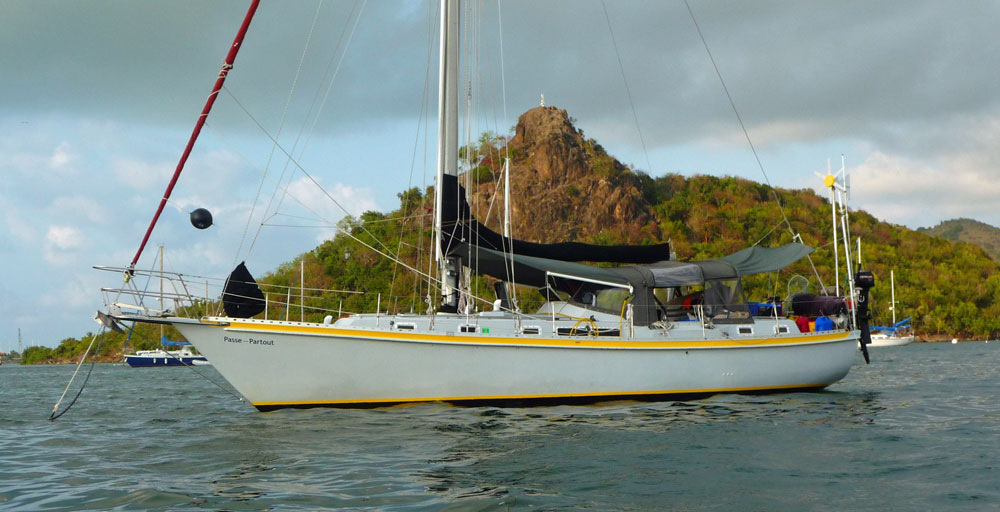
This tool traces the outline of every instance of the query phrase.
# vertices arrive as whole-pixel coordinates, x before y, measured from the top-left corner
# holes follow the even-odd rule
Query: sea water
[[[871,366],[859,360],[845,380],[821,392],[755,396],[721,395],[694,401],[524,408],[459,408],[440,403],[370,410],[310,409],[260,413],[236,397],[212,367],[134,369],[121,365],[96,365],[80,398],[67,414],[52,422],[47,417],[76,367],[0,365],[0,510],[312,510],[345,507],[380,510],[516,510],[531,509],[773,511],[937,510],[1000,510],[1000,343],[965,342],[957,344],[917,344],[873,350]],[[84,366],[76,382],[87,376]]]

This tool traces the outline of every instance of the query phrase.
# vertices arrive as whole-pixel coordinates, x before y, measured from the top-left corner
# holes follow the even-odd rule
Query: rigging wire
[[[262,179],[266,179],[276,186],[280,185],[267,176],[263,176],[266,172],[264,169],[258,166],[237,149],[235,145],[224,135],[220,132],[215,130],[212,125],[206,123],[206,127],[226,145],[233,152],[241,157],[245,163],[262,174]],[[286,194],[299,204],[304,209],[315,215],[315,218],[298,217],[308,220],[318,220],[333,224],[335,224],[313,209],[302,200],[292,193]],[[276,212],[265,218],[263,222],[276,216],[281,215],[291,216],[290,215]]]
[[[80,397],[88,382],[98,358],[98,355],[103,344],[106,327],[102,324],[100,331],[92,337],[91,342],[82,357],[61,396],[54,406],[48,420],[53,421],[60,417],[70,410]],[[76,377],[82,365],[85,361],[92,348],[94,343],[99,337],[101,341],[94,352],[94,356],[84,380],[77,393],[65,409],[60,412],[58,410],[69,389]]]
[[[501,96],[504,127],[508,126],[508,117],[506,99],[505,68],[501,0],[497,0],[498,35],[500,50]],[[505,254],[509,254],[509,258],[505,258],[505,270],[508,274],[510,283],[506,285],[512,309],[518,310],[516,293],[518,288],[513,285],[515,278],[513,255],[513,246],[504,249]],[[510,150],[509,146],[510,138],[505,137],[504,154],[506,164],[503,171],[506,178],[505,183],[509,185],[504,188],[505,204],[509,205],[510,184]],[[503,222],[505,226],[513,226],[513,211],[509,208],[505,208],[505,218]],[[505,233],[504,243],[507,243],[506,237],[513,237],[512,231]]]
[[[421,130],[421,126],[427,115],[429,100],[431,66],[433,53],[434,17],[436,10],[432,2],[428,9],[427,54],[425,69],[425,76],[421,98],[421,108],[418,116],[413,149],[404,200],[400,206],[404,215],[410,207],[419,207],[419,205],[408,205],[409,197],[408,193],[412,187],[417,156],[419,152],[419,146]],[[395,286],[397,276],[398,264],[394,264],[389,291],[391,297]],[[397,254],[401,254],[404,230],[401,224],[397,244]],[[425,216],[405,215],[393,220],[397,220],[405,225],[407,220]],[[418,246],[415,264],[416,268],[420,266],[420,251]],[[416,304],[416,295],[418,286],[413,286],[412,304]],[[418,234],[418,243],[422,243],[423,237],[419,235],[420,231],[414,224],[414,229]],[[424,132],[424,141],[428,138],[426,130]]]
[[[776,190],[771,183],[743,120],[738,110],[717,64],[710,50],[705,37],[698,23],[688,0],[684,0],[685,5],[708,56],[719,79],[723,89],[761,172],[770,190],[781,215],[788,229],[794,240],[802,241],[801,236],[795,232],[784,210]],[[808,260],[821,286],[825,288],[821,278],[811,256],[807,255]]]
[[[461,38],[460,45],[473,51],[459,52],[460,59],[463,55],[466,61],[464,66],[460,65],[464,74],[462,82],[465,87],[466,111],[464,122],[464,132],[466,144],[465,159],[466,170],[465,177],[465,186],[467,191],[472,191],[473,175],[472,169],[473,149],[472,128],[473,122],[473,70],[479,70],[479,48],[472,42],[478,40],[473,31],[476,3],[470,2],[467,9],[461,10],[463,27],[460,31]],[[468,313],[467,301],[465,299],[466,294],[471,294],[466,268],[459,266],[459,287],[464,292],[459,296],[458,307],[459,313]],[[470,218],[474,208],[478,208],[479,197],[476,193],[469,211]],[[471,262],[472,251],[477,250],[470,245],[467,252]],[[462,201],[459,196],[458,201]]]
[[[228,388],[216,381],[196,369],[194,364],[184,363],[182,358],[180,358],[168,351],[163,351],[171,358],[181,362],[181,366],[187,367],[201,378],[214,385],[240,401],[244,401],[243,397],[235,393],[229,388]],[[140,333],[135,332],[136,336],[150,342],[155,341]],[[134,331],[135,323],[134,321],[132,326],[130,329],[130,336]]]
[[[282,116],[281,128],[279,128],[279,134],[275,135],[270,134],[262,125],[248,110],[236,96],[231,88],[224,88],[233,100],[267,137],[271,139],[272,145],[271,153],[268,158],[268,162],[267,167],[261,170],[262,184],[258,190],[258,194],[254,201],[255,209],[260,197],[260,192],[265,181],[271,181],[268,170],[274,156],[278,150],[287,157],[286,168],[290,165],[302,172],[329,200],[347,214],[351,213],[325,189],[318,182],[314,177],[303,168],[294,155],[296,153],[299,142],[299,138],[296,139],[295,146],[289,151],[278,141],[278,137],[283,128],[291,99],[296,89],[300,74],[304,65],[305,56],[308,52],[310,44],[312,38],[313,28],[310,28],[310,35],[308,39],[299,63],[299,70],[296,75],[296,78],[285,104],[285,110]],[[394,255],[390,250],[362,224],[361,229],[371,237],[373,244],[362,243],[359,238],[353,234],[347,233],[349,237],[374,250],[376,249],[372,245],[376,244],[382,248],[375,251],[398,263],[402,263],[399,253],[399,247]],[[270,204],[265,210],[265,217],[261,220],[260,225],[247,250],[247,255],[251,252],[255,244],[258,239],[263,226],[278,225],[285,225],[271,222],[268,220],[279,215],[277,208],[272,214]],[[322,101],[314,119],[313,128],[318,120],[319,115],[318,112],[323,110],[323,106],[328,98],[337,75],[346,53],[346,49],[340,54],[340,59],[336,60],[337,64]],[[285,173],[283,172],[276,185],[276,191],[281,189],[283,193],[282,198],[286,195],[294,199],[308,211],[320,219],[324,219],[322,215],[310,208],[302,201],[297,199],[294,194],[291,194],[288,189],[288,184],[282,185]],[[363,9],[365,4],[361,3],[361,11],[359,9],[357,17],[353,16],[355,10],[352,10],[352,16],[348,17],[348,21],[353,18],[354,23],[347,36],[347,41],[346,46],[349,46],[358,25],[361,15],[360,13]],[[246,240],[246,234],[248,230],[245,226],[243,240],[241,247],[237,252],[237,259],[242,249],[243,244]],[[468,74],[465,79],[471,95],[472,81]],[[471,128],[471,111],[467,120],[467,133]],[[338,42],[338,48],[340,47],[340,43],[344,41],[346,30],[342,30],[340,42]],[[335,52],[334,58],[331,58],[330,63],[327,68],[328,73],[337,55]],[[316,27],[316,19],[320,10],[319,6],[313,20],[313,27]],[[468,29],[471,18],[466,18],[466,26]],[[504,93],[504,116],[506,112],[505,92]],[[425,282],[430,283],[436,281],[435,279],[431,278]],[[433,32],[429,30],[429,38],[433,38]],[[428,70],[431,56],[429,52],[428,57]],[[477,52],[475,59],[478,63],[479,56]],[[425,82],[429,82],[429,78],[425,75]],[[425,163],[426,161],[426,140],[425,142]],[[471,142],[471,133],[467,137]],[[412,168],[410,182],[412,185]],[[427,273],[423,277],[428,277],[430,272]],[[236,151],[236,152],[242,156],[242,152]],[[425,83],[425,90],[429,88]],[[253,217],[253,210],[249,216]],[[471,33],[471,30],[467,30],[466,33]],[[315,105],[315,99],[314,97],[313,108]],[[418,275],[424,274],[417,271]],[[355,8],[359,4],[355,2]],[[344,234],[345,230],[339,230]],[[510,148],[506,148],[508,153]],[[272,195],[272,200],[276,196]],[[433,268],[430,264],[428,268]],[[427,122],[425,118],[425,127]],[[299,135],[301,138],[301,130]],[[427,132],[426,127],[424,132]]]
[[[233,100],[256,125],[261,131],[275,143],[276,147],[284,153],[301,173],[307,178],[334,204],[350,217],[351,215],[345,206],[334,198],[303,166],[276,140],[231,92],[228,88],[223,87]],[[371,236],[381,246],[388,252],[389,249],[363,226],[365,225],[360,223],[359,227]],[[326,220],[321,215],[317,214],[321,219]]]
[[[501,95],[504,126],[507,126],[508,115],[507,111],[505,78],[504,55],[502,17],[501,0],[497,0],[498,35],[500,51]]]
[[[275,138],[280,138],[291,102],[304,66],[305,59],[314,33],[319,14],[323,4],[323,0],[320,0],[317,5],[313,20],[300,58],[299,63],[283,108]],[[252,203],[243,232],[240,243],[234,256],[232,266],[235,267],[244,243],[246,239],[246,236],[264,184],[263,178],[260,182],[256,195]],[[270,166],[275,153],[275,148],[272,146],[265,165],[265,175]]]
[[[648,172],[652,173],[652,167],[649,158],[648,153],[631,93],[624,69],[623,63],[616,40],[607,8],[606,1],[602,0],[602,5],[616,55],[624,85],[626,90],[627,96],[636,126],[640,141],[647,164]]]
[[[66,413],[79,397],[87,383],[87,382],[99,355],[101,346],[104,340],[104,335],[106,327],[102,324],[101,337],[101,342],[95,352],[93,361],[86,380],[85,380],[73,401],[67,406],[65,410],[57,415],[55,413],[59,406],[58,401],[53,410],[53,415],[48,419],[53,420]],[[157,270],[150,270],[147,279],[144,289],[140,293],[136,287],[136,293],[140,307],[144,300],[147,295],[147,291],[152,281],[153,277],[157,274]],[[133,334],[148,341],[153,341],[134,330],[136,322],[132,322],[125,340],[123,344],[123,350],[127,347],[131,341]],[[183,294],[178,290],[173,279],[168,279],[175,295],[173,298],[175,309],[182,309],[178,304],[177,296],[181,296],[192,297],[185,288]],[[226,388],[200,372],[195,371],[199,376],[230,394],[232,394],[242,401],[242,396],[234,395],[232,391]],[[163,251],[158,251],[156,257],[153,262],[154,269],[158,260],[162,257],[161,265],[165,265],[166,255]],[[161,284],[165,274],[162,270],[158,272]],[[161,289],[161,303],[160,307],[162,311],[166,311],[162,303],[162,286]],[[75,377],[77,372],[75,372],[67,386],[67,390]],[[179,359],[168,351],[164,351],[171,357],[175,359]],[[135,280],[130,280],[130,286],[134,286]],[[59,401],[60,403],[65,396],[65,390]],[[81,360],[81,363],[86,359],[86,352],[84,356]],[[181,277],[182,274],[170,272],[173,274]],[[212,278],[205,278],[207,287],[207,280]],[[183,285],[183,277],[180,280]],[[94,343],[92,339],[91,345]],[[88,353],[90,348],[88,346]]]
[[[470,125],[473,119],[484,123],[484,128],[475,132],[484,134],[497,133],[495,138],[480,139],[486,144],[474,145],[469,129],[466,159],[468,171],[467,178],[467,190],[473,193],[473,205],[470,205],[470,213],[482,211],[483,195],[478,192],[481,175],[473,176],[471,171],[479,166],[484,160],[491,163],[502,160],[500,148],[494,146],[496,141],[503,141],[503,153],[509,161],[510,152],[508,144],[509,138],[502,133],[497,117],[497,103],[502,103],[502,112],[505,124],[507,116],[502,35],[502,11],[498,2],[498,28],[500,47],[501,88],[498,101],[496,89],[488,85],[493,82],[484,78],[482,69],[492,69],[491,53],[482,51],[482,47],[488,46],[488,32],[482,27],[484,16],[480,15],[483,9],[469,9],[470,16],[477,20],[474,33],[471,38],[474,42],[465,44],[472,46],[472,51],[466,52],[475,63],[475,72],[469,75],[476,76],[475,89],[477,93],[475,107],[470,100],[468,117]],[[509,166],[501,165],[501,171],[493,183],[493,190],[483,218],[484,225],[488,225],[499,197],[499,191],[504,189],[499,185],[509,170]],[[513,258],[505,258],[506,287],[513,279]],[[501,249],[504,254],[510,254],[509,240],[501,239]],[[503,226],[504,222],[497,208],[498,225]],[[486,103],[492,105],[492,118],[487,113]],[[516,303],[516,295],[512,292],[507,295]],[[473,110],[485,113],[481,115],[473,115]],[[478,247],[470,247],[469,251],[479,251]],[[472,94],[473,84],[469,83],[469,93]],[[475,229],[479,229],[480,223],[474,223]],[[492,101],[484,101],[483,98],[492,98]],[[490,173],[494,170],[491,164]]]
[[[301,159],[313,136],[321,114],[324,110],[326,104],[346,55],[360,21],[366,2],[365,0],[361,5],[358,15],[354,18],[354,8],[359,7],[356,1],[350,14],[345,20],[345,24],[340,37],[328,63],[323,76],[319,83],[324,83],[329,75],[331,67],[336,60],[337,64],[317,109],[316,104],[321,89],[317,88],[305,119],[308,120],[309,116],[313,117],[312,123],[309,128],[309,133],[298,154],[297,158]],[[288,182],[281,189],[281,195],[275,208],[275,213],[279,210],[289,194],[288,189],[291,185],[295,174],[294,170],[289,175]],[[291,152],[294,156],[297,149],[306,125],[304,120]],[[346,27],[350,19],[354,19],[354,23],[348,35],[346,43],[344,43],[344,36],[346,32]],[[285,168],[286,170],[291,162],[286,161]],[[272,197],[277,196],[278,190],[276,189]],[[339,60],[335,59],[339,55]]]
[[[358,2],[355,2],[350,13],[345,19],[336,47],[329,60],[325,69],[324,74],[320,81],[321,85],[330,75],[330,71],[335,60],[337,62],[336,66],[330,79],[322,100],[318,108],[315,106],[319,95],[320,89],[316,90],[309,108],[309,115],[315,112],[312,125],[310,127],[310,133],[299,152],[300,157],[304,153],[305,149],[309,142],[317,124],[321,113],[324,109],[327,100],[338,75],[339,71],[347,52],[347,48],[350,46],[364,10],[367,0],[361,3],[360,8],[358,8]],[[288,188],[291,184],[294,176],[294,168],[287,182],[282,188],[281,184],[288,169],[290,163],[293,163],[294,157],[293,157],[306,126],[306,122],[303,122],[292,148],[290,154],[282,149],[282,152],[288,155],[278,186],[272,194],[265,212],[270,211],[270,207],[277,195],[279,189],[283,192],[274,211],[276,211],[280,208],[284,198],[288,195]],[[263,226],[259,226],[247,254],[253,249]],[[355,20],[348,34],[347,30],[347,26],[351,19]],[[274,140],[274,144],[277,145],[277,137],[272,137],[268,136]],[[295,161],[295,167],[302,169]],[[347,41],[343,40],[347,33]],[[353,15],[357,9],[357,16]],[[343,51],[340,50],[343,44]],[[305,54],[304,48],[303,59]],[[336,59],[339,54],[340,58]],[[306,120],[310,117],[307,115]],[[232,91],[228,91],[232,95]]]

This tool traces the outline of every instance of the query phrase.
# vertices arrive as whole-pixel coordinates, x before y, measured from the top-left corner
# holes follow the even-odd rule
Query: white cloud
[[[315,238],[318,243],[331,238],[337,233],[333,226],[347,215],[356,217],[366,211],[379,210],[372,189],[355,187],[338,182],[328,186],[322,184],[322,179],[317,179],[319,186],[308,178],[302,177],[287,185],[287,191],[277,215],[269,216],[271,223],[279,223],[284,222],[321,227]]]
[[[358,188],[338,182],[325,187],[319,179],[319,187],[309,179],[303,177],[291,183],[287,188],[287,195],[313,216],[326,223],[334,224],[346,215],[357,216],[366,211],[377,209],[373,190],[369,188]]]
[[[49,228],[46,238],[50,244],[59,249],[65,250],[78,248],[83,243],[83,237],[79,230],[71,226],[60,226],[52,225]]]
[[[4,154],[0,156],[0,169],[9,168],[10,172],[26,176],[36,176],[40,178],[51,178],[55,177],[60,179],[76,174],[77,170],[74,164],[79,159],[79,155],[73,150],[71,144],[65,140],[61,141],[52,149],[49,141],[41,141],[35,140],[37,136],[33,134],[25,135],[17,134],[13,136],[8,136],[0,142]]]
[[[111,168],[116,178],[116,184],[125,186],[135,189],[147,189],[166,186],[174,168],[169,162],[148,162],[131,158],[114,158],[111,163]]]
[[[1000,217],[994,210],[987,207],[1000,195],[1000,182],[997,175],[998,167],[983,166],[990,159],[982,153],[973,154],[963,153],[944,156],[936,160],[919,160],[900,155],[875,152],[852,171],[852,204],[871,213],[877,217],[913,227],[932,226],[944,219],[963,217],[972,218],[1000,226]]]
[[[46,261],[55,265],[67,265],[75,262],[77,254],[77,250],[83,247],[85,243],[85,239],[81,232],[76,228],[71,226],[50,225],[46,235],[46,241],[43,254]]]
[[[58,170],[67,168],[77,157],[71,150],[69,142],[63,141],[53,150],[53,152],[48,158],[48,164],[50,168]]]
[[[83,218],[96,223],[109,220],[109,216],[105,207],[93,199],[81,196],[68,196],[55,198],[49,207],[49,212],[56,216],[66,217],[76,219]]]

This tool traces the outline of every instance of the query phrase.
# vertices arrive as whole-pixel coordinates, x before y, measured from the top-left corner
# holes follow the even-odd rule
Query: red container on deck
[[[810,321],[808,317],[804,316],[797,317],[795,322],[800,331],[804,333],[810,332]]]

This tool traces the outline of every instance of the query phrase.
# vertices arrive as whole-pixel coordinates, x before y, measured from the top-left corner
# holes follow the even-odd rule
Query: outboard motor
[[[868,271],[857,271],[854,276],[854,284],[858,291],[857,295],[856,316],[857,321],[860,331],[860,343],[866,364],[870,363],[869,353],[866,346],[871,343],[871,337],[869,325],[870,318],[869,305],[869,293],[875,282],[874,275]]]

